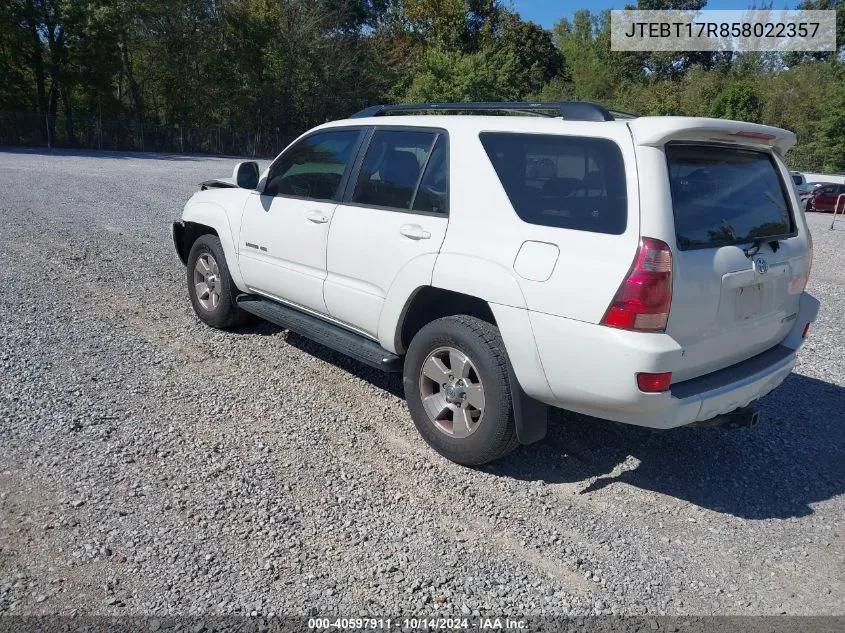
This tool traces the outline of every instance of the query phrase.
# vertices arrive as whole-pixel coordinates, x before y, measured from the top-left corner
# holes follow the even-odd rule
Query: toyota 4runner
[[[758,418],[753,404],[787,378],[819,303],[804,291],[812,262],[812,241],[783,155],[795,143],[794,133],[773,127],[726,120],[678,117],[634,117],[581,101],[548,104],[498,103],[373,106],[345,120],[320,125],[296,139],[261,175],[255,162],[238,163],[231,179],[207,181],[188,202],[172,230],[176,251],[187,268],[188,294],[198,318],[212,327],[225,328],[255,314],[377,368],[403,373],[408,408],[420,433],[435,450],[460,464],[481,465],[546,435],[546,404],[614,421],[662,429],[695,424],[751,424]]]

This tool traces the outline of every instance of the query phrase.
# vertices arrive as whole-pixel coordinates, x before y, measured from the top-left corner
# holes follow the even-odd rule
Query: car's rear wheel
[[[237,306],[235,300],[237,289],[230,276],[220,240],[216,235],[207,234],[199,237],[191,247],[187,263],[187,278],[189,295],[193,308],[199,319],[211,327],[226,328],[243,322],[246,318],[247,314]]]
[[[514,418],[504,345],[496,327],[475,317],[461,315],[442,318],[428,324],[417,333],[409,347],[404,366],[404,389],[411,415],[417,428],[427,443],[443,456],[457,463],[472,466],[488,463],[509,453],[518,443],[515,433]]]

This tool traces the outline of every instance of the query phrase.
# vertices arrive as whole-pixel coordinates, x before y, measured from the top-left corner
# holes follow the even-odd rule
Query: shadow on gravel
[[[238,161],[238,157],[204,154],[184,154],[149,152],[139,152],[108,150],[97,150],[56,148],[52,149],[44,148],[27,148],[0,146],[0,152],[8,154],[16,154],[38,156],[55,156],[123,159],[147,159],[177,161],[204,161],[211,158]]]
[[[401,374],[394,374],[386,373],[370,367],[311,340],[289,331],[285,342],[308,354],[323,361],[330,363],[371,384],[376,387],[404,400],[404,393]]]
[[[793,373],[777,390],[761,401],[762,422],[754,428],[733,430],[703,429],[681,429],[659,432],[554,411],[548,441],[535,447],[528,447],[488,469],[497,475],[558,483],[596,478],[582,490],[582,495],[619,482],[676,497],[703,507],[748,519],[787,518],[812,514],[811,504],[845,493],[845,388],[813,378]]]
[[[551,410],[549,434],[545,441],[521,449],[483,469],[490,474],[522,480],[561,483],[589,482],[580,493],[586,494],[614,484],[624,484],[676,497],[705,508],[748,519],[801,517],[812,513],[811,504],[845,493],[845,388],[793,372],[781,386],[761,401],[762,422],[753,428],[732,430],[682,428],[662,432],[590,418],[555,409]],[[313,357],[332,364],[397,397],[404,398],[401,375],[382,373],[289,331],[287,342]],[[282,329],[267,323],[253,323],[233,331],[243,334],[276,334]]]

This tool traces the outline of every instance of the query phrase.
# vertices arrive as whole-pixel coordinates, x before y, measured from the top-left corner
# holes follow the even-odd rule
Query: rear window
[[[568,136],[485,132],[479,137],[516,213],[525,222],[547,226],[611,234],[622,234],[627,226],[627,199],[624,164],[619,147],[611,140]]]
[[[785,187],[771,156],[763,152],[714,146],[692,145],[667,145],[667,153],[677,242],[679,249],[707,248],[751,242],[755,239],[785,237],[794,232],[794,226]]]

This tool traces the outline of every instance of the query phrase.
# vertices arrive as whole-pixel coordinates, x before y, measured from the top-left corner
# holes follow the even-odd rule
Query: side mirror
[[[253,190],[257,187],[259,180],[259,166],[255,161],[239,162],[235,167],[233,173],[233,179],[238,187]]]

